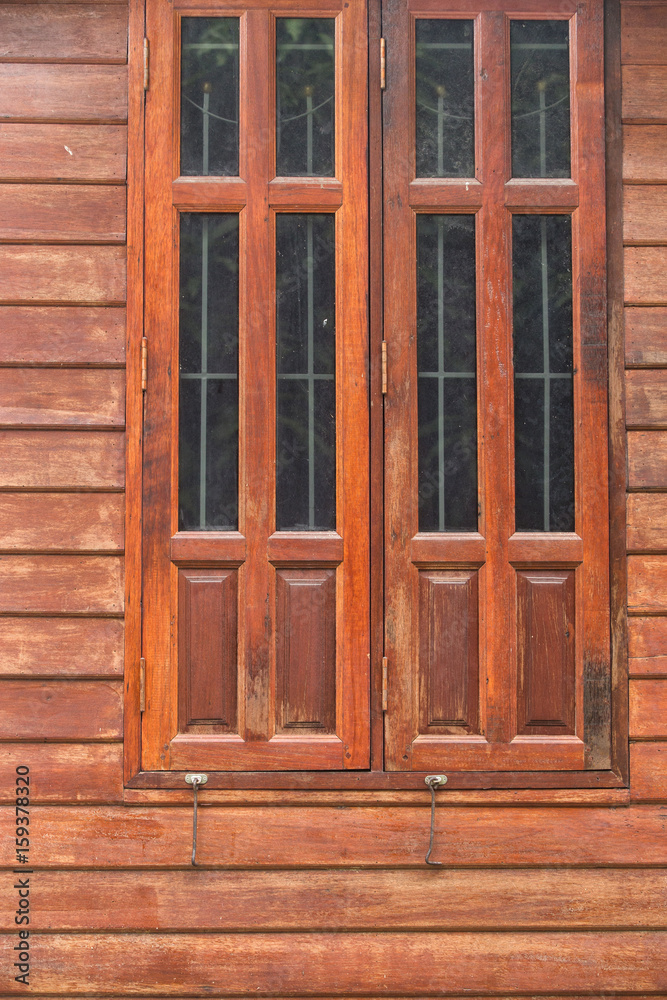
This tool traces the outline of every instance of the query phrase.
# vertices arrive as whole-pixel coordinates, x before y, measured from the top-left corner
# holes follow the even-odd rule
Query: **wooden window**
[[[360,1],[284,4],[147,0],[151,71],[146,103],[145,326],[149,357],[143,428],[142,654],[146,664],[146,697],[141,719],[140,777],[201,768],[233,783],[233,772],[284,773],[287,784],[330,771],[332,783],[406,781],[411,786],[435,769],[469,782],[618,783],[611,757],[606,392],[602,1],[503,5],[469,0],[384,0],[381,15],[387,54],[385,92],[379,97],[379,10]],[[386,396],[377,362],[382,336],[386,342]],[[387,681],[383,724],[380,692],[383,653]],[[384,557],[376,544],[383,521]]]

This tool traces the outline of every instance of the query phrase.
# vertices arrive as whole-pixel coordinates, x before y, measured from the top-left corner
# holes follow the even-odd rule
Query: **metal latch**
[[[193,787],[194,800],[193,801],[193,841],[191,861],[192,865],[196,866],[197,823],[197,791],[199,786],[207,783],[209,777],[204,773],[187,773],[185,776],[185,782]]]
[[[437,788],[447,783],[447,777],[441,774],[439,775],[430,775],[425,777],[425,784],[429,787],[431,794],[431,815],[430,832],[429,847],[425,857],[425,862],[430,865],[435,866],[440,866],[444,862],[435,862],[430,860],[430,856],[433,848],[435,815],[435,792]]]

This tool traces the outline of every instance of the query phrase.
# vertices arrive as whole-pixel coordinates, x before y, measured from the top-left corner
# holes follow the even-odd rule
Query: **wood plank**
[[[626,243],[635,242],[649,244],[658,244],[667,242],[667,185],[626,185],[624,189],[623,224],[623,238]]]
[[[5,246],[0,257],[0,302],[15,303],[39,303],[124,304],[126,291],[126,264],[124,248],[111,246],[75,247],[47,246]]]
[[[122,125],[78,125],[3,123],[0,127],[0,180],[29,182],[42,181],[94,181],[100,183],[117,183],[125,181],[127,160],[127,127]]]
[[[667,551],[667,496],[659,494],[629,494],[627,504],[627,546],[629,551],[645,551],[650,550]]]
[[[634,618],[629,621],[628,642],[628,650],[630,658],[641,657],[658,657],[667,656],[667,618],[648,617],[650,618]]]
[[[32,64],[0,63],[0,120],[111,123],[124,123],[127,118],[127,70],[125,66]]]
[[[27,365],[31,364],[76,365],[123,365],[125,358],[125,308],[11,306],[0,306],[0,326],[3,332],[0,342],[0,364]]]
[[[667,308],[625,308],[625,317],[626,365],[667,365]]]
[[[628,427],[658,428],[663,430],[667,425],[667,370],[631,370],[626,373],[626,423]]]
[[[199,990],[209,996],[234,996],[246,993],[251,983],[254,996],[369,994],[380,984],[385,992],[412,996],[456,991],[532,993],[545,987],[569,993],[655,991],[667,988],[667,933],[651,931],[607,932],[422,933],[270,934],[208,934],[32,935],[30,941],[32,964],[29,992],[62,995],[107,991],[111,982],[116,990],[146,996],[159,992],[171,996],[183,996]],[[10,953],[16,942],[16,933],[0,937],[3,948]]]
[[[123,243],[126,235],[125,214],[126,197],[124,188],[118,186],[96,185],[71,185],[17,184],[0,184],[0,241],[26,241],[34,243],[65,242],[81,243],[96,242]]]
[[[651,870],[479,870],[448,869],[444,871],[259,871],[237,872],[189,871],[39,872],[39,891],[31,902],[31,929],[37,931],[249,931],[388,930],[445,928],[449,930],[528,929],[663,928],[665,924],[664,900],[667,889],[667,872]],[[5,899],[11,898],[13,872],[0,872],[0,890]],[[15,931],[13,914],[6,906],[0,914],[0,930]],[[39,796],[40,773],[36,766],[31,781],[31,802]],[[5,787],[14,790],[13,768],[7,768]],[[101,747],[72,748],[98,752]]]
[[[5,743],[1,747],[0,768],[1,800],[13,804],[17,766],[27,766],[30,770],[30,794],[31,806],[43,802],[62,803],[123,802],[122,773],[122,746],[118,744],[55,744]]]
[[[125,418],[125,376],[123,371],[67,369],[6,368],[0,370],[0,426],[70,426],[106,428],[123,427]]]
[[[625,304],[662,305],[667,303],[667,247],[627,247],[624,253],[625,275]]]
[[[121,494],[0,493],[0,522],[3,526],[0,542],[0,551],[35,552],[121,552],[123,548],[124,508],[123,498]]]
[[[621,29],[622,63],[627,64],[649,64],[664,65],[667,61],[667,8],[662,4],[625,4],[621,3]]]
[[[655,801],[667,801],[667,743],[633,743],[630,749],[631,775],[631,795],[633,800],[646,802]]]
[[[667,737],[667,680],[659,679],[632,679],[629,685],[629,716],[630,722],[629,733],[631,738],[662,738]]]
[[[652,431],[641,431],[628,433],[628,484],[630,489],[667,489],[667,436],[664,432]]]
[[[111,619],[0,617],[0,676],[76,675],[81,676],[123,676],[123,622]]]
[[[667,556],[636,555],[628,557],[628,609],[630,613],[653,612],[659,613],[667,610]]]
[[[667,126],[659,125],[625,125],[623,129],[623,177],[625,182],[667,182]]]
[[[624,66],[622,74],[622,116],[624,121],[652,123],[665,123],[667,119],[667,66]]]
[[[46,3],[37,5],[0,4],[0,58],[26,61],[91,62],[108,62],[125,63],[127,58],[127,14],[122,7],[97,3],[81,4],[74,7],[67,5]]]
[[[123,612],[123,557],[109,556],[29,556],[1,555],[0,560],[0,611],[9,613],[118,614]]]
[[[79,740],[121,739],[122,734],[123,681],[109,679],[92,681],[43,679],[20,680],[3,679],[3,697],[0,701],[0,739],[14,740],[18,738],[26,740],[58,739]]]
[[[0,431],[0,487],[36,489],[122,489],[125,476],[125,450],[124,434],[116,432],[21,431]]]
[[[423,806],[350,806],[343,811],[334,806],[292,807],[206,806],[207,791],[201,790],[197,853],[199,864],[213,868],[294,867],[333,868],[423,867],[428,842],[430,807],[426,789]],[[447,807],[445,790],[436,811],[435,859],[450,867],[508,867],[566,865],[602,867],[667,865],[667,817],[649,807],[635,806],[622,809],[563,807],[513,807],[510,822],[505,822],[497,807]],[[33,865],[48,868],[190,868],[192,843],[192,808],[136,806],[128,807],[96,806],[83,810],[67,806],[43,806],[32,810]],[[0,835],[7,844],[15,819],[13,808],[0,808]]]

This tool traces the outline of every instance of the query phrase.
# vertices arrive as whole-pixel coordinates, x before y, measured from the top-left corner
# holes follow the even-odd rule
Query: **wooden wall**
[[[190,869],[191,793],[122,792],[122,772],[124,247],[127,9],[122,3],[0,4],[0,476],[0,740],[0,899],[0,994],[105,997],[548,995],[667,996],[667,469],[667,5],[625,2],[622,11],[627,366],[630,707],[632,785],[630,792],[441,792],[435,854],[444,867],[425,869],[429,814],[427,793],[203,792],[199,828],[200,871]],[[16,943],[13,791],[16,764],[31,766],[31,986],[14,983],[10,955]]]

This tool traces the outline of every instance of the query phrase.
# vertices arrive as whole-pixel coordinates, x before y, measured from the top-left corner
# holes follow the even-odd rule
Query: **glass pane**
[[[570,216],[515,216],[513,220],[515,470],[515,523],[517,531],[574,531],[574,461],[571,224]]]
[[[238,149],[239,145],[239,18],[208,18],[182,18],[181,123],[181,175],[238,175],[239,165]]]
[[[468,20],[419,19],[416,23],[416,176],[433,177],[472,177],[474,173],[474,83],[473,60],[473,22]]]
[[[278,530],[336,529],[335,436],[335,220],[332,214],[279,214],[276,221],[277,319],[277,393],[276,524]]]
[[[418,380],[419,531],[477,530],[476,352],[475,221],[472,215],[417,215],[417,346]]]
[[[335,22],[333,18],[278,18],[276,24],[277,54],[277,162],[276,171],[278,176],[334,176],[334,125],[335,121],[334,92],[334,48]]]
[[[229,213],[185,214],[181,215],[179,340],[180,344],[179,530],[235,530],[237,526],[238,438],[238,215]]]
[[[568,21],[513,21],[510,28],[511,56],[512,173],[514,177],[570,177],[570,113]]]

